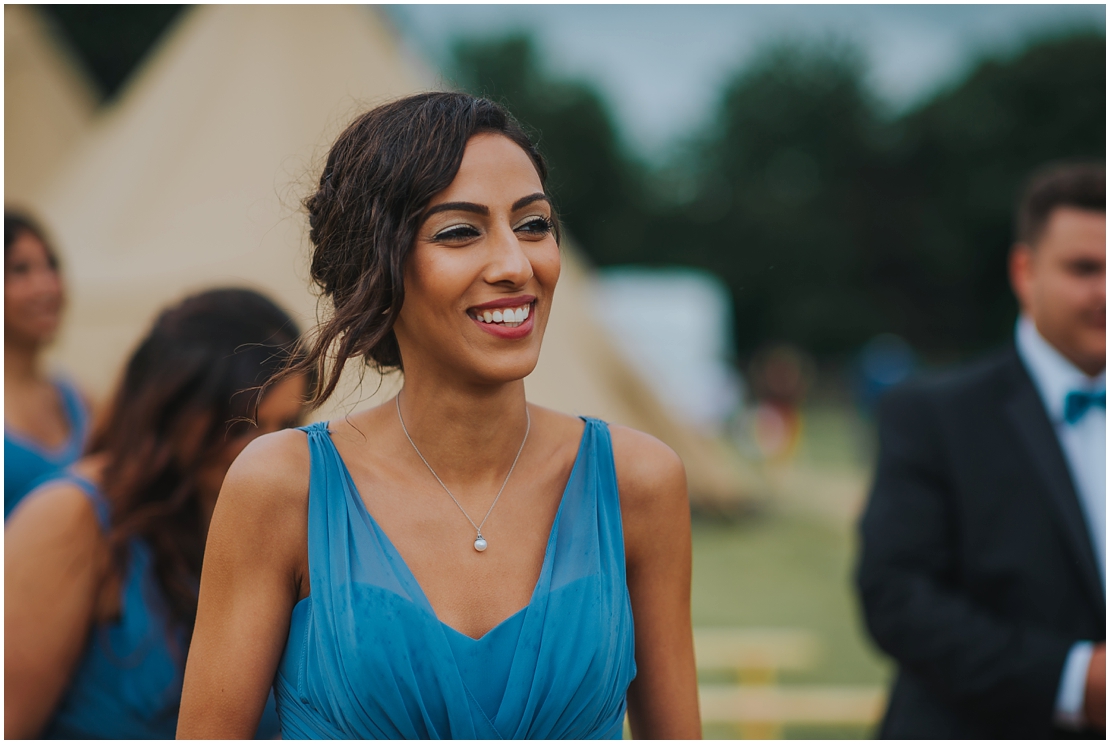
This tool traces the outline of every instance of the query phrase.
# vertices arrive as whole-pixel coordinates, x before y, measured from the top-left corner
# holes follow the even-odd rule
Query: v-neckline
[[[334,443],[328,422],[323,427],[328,441],[345,477],[348,487],[362,514],[381,537],[390,550],[394,553],[400,565],[432,615],[441,627],[473,642],[480,642],[489,637],[497,630],[528,610],[535,602],[537,592],[552,559],[553,544],[568,491],[583,459],[583,454],[590,428],[590,421],[584,417],[580,417],[585,423],[580,439],[571,471],[560,497],[560,501],[551,525],[540,571],[527,604],[500,621],[477,638],[468,635],[440,619],[421,585],[402,555],[386,532],[371,514],[346,464]]]
[[[57,381],[51,381],[59,398],[68,429],[65,439],[55,447],[48,446],[36,440],[26,432],[10,427],[5,418],[4,427],[5,438],[10,438],[21,446],[42,458],[54,463],[67,459],[71,456],[73,451],[79,444],[79,420],[67,393]]]

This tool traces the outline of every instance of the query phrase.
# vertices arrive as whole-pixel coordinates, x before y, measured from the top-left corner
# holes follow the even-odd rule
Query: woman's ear
[[[1031,288],[1035,267],[1035,252],[1032,247],[1024,243],[1018,243],[1013,246],[1009,258],[1009,275],[1011,287],[1017,299],[1023,313],[1028,312],[1029,303],[1031,299]]]

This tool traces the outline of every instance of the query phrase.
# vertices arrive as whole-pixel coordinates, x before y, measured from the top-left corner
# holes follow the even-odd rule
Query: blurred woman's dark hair
[[[1039,169],[1028,179],[1018,205],[1015,229],[1017,241],[1033,247],[1039,239],[1053,211],[1058,208],[1065,207],[1105,212],[1105,167],[1103,163],[1093,162],[1057,162]]]
[[[227,442],[252,427],[264,382],[296,357],[300,330],[286,313],[263,295],[246,289],[217,289],[196,294],[163,311],[129,360],[113,400],[94,431],[87,453],[104,455],[106,462],[101,481],[112,510],[109,541],[117,562],[127,561],[127,543],[136,536],[148,542],[153,553],[155,573],[166,595],[172,619],[190,630],[194,621],[204,542],[197,479],[198,469]]]
[[[462,93],[434,92],[411,96],[370,110],[356,119],[339,136],[330,151],[316,191],[305,200],[313,246],[310,275],[325,299],[330,300],[334,312],[319,327],[304,359],[283,374],[314,373],[309,405],[316,408],[334,392],[346,360],[358,356],[382,371],[401,368],[402,362],[393,327],[404,300],[403,268],[426,209],[433,196],[448,187],[458,172],[468,140],[478,133],[500,133],[521,147],[534,163],[542,185],[547,183],[547,169],[544,159],[521,125],[499,104]]]
[[[27,214],[9,208],[4,211],[4,244],[6,257],[14,242],[24,233],[29,233],[39,240],[45,248],[49,262],[54,269],[58,268],[57,256],[50,241],[39,224]]]

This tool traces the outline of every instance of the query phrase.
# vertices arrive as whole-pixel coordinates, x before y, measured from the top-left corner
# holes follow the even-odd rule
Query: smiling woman
[[[192,739],[249,735],[272,685],[285,738],[621,738],[626,709],[635,736],[692,738],[700,735],[689,608],[690,556],[689,510],[682,464],[670,449],[643,433],[528,405],[522,379],[535,368],[560,271],[557,218],[545,190],[546,166],[518,123],[492,102],[456,93],[427,93],[375,108],[352,123],[331,149],[318,189],[307,201],[313,245],[312,275],[334,307],[304,360],[286,374],[316,373],[315,404],[332,394],[346,360],[358,357],[382,369],[403,369],[404,388],[395,400],[336,420],[258,439],[233,464],[213,518],[202,579],[196,633],[190,650],[178,734]]]

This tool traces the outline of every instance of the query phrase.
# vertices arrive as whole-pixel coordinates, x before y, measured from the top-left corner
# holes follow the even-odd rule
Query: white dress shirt
[[[1064,418],[1064,404],[1067,394],[1072,391],[1105,392],[1105,371],[1095,377],[1086,376],[1041,336],[1031,319],[1023,315],[1018,321],[1015,335],[1017,350],[1041,397],[1061,445],[1079,500],[1091,538],[1105,595],[1106,527],[1106,415],[1104,407],[1092,406],[1079,421],[1069,425]],[[1055,712],[1055,721],[1064,727],[1079,728],[1086,722],[1083,712],[1086,676],[1093,648],[1092,641],[1080,641],[1073,646],[1066,661],[1058,690]]]

